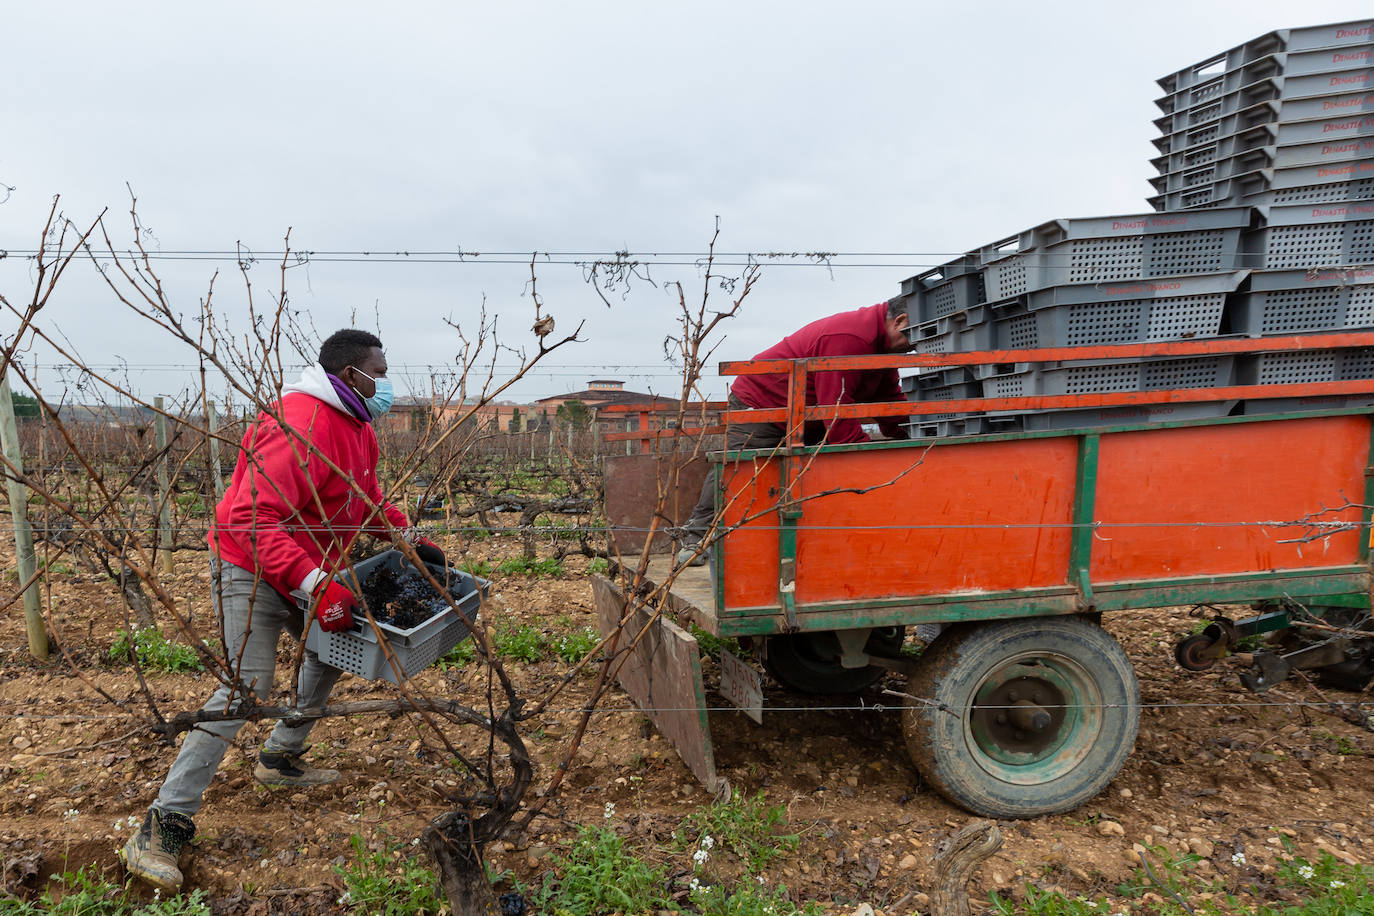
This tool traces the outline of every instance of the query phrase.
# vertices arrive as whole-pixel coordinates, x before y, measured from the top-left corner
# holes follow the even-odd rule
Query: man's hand
[[[322,629],[329,632],[337,632],[350,628],[353,623],[353,611],[356,607],[356,599],[352,592],[341,583],[331,580],[324,580],[315,590],[312,596],[312,600],[316,607],[316,616]]]
[[[446,559],[444,553],[433,541],[421,536],[416,538],[412,544],[419,559],[430,564],[447,567]]]

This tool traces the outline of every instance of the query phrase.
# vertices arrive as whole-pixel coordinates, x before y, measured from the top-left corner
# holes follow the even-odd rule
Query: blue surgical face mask
[[[374,382],[375,391],[373,397],[363,398],[364,403],[370,414],[374,419],[379,418],[390,410],[394,401],[394,389],[391,381],[386,378],[374,378],[353,366],[356,372]]]

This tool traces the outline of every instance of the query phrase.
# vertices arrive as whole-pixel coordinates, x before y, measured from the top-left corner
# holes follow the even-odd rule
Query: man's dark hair
[[[381,340],[371,333],[356,329],[342,329],[329,336],[322,344],[318,358],[319,362],[327,372],[336,375],[349,365],[355,365],[366,358],[370,349],[383,347]]]

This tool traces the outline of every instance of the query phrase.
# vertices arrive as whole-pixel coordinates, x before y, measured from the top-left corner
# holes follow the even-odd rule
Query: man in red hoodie
[[[906,331],[908,319],[906,312],[888,313],[887,302],[815,320],[752,358],[761,360],[900,353],[910,348]],[[807,373],[806,405],[810,406],[903,401],[897,369],[851,370]],[[732,409],[786,407],[788,396],[788,377],[784,374],[739,376],[730,388],[729,405]],[[686,534],[677,556],[678,564],[701,565],[707,558],[700,544],[715,515],[716,482],[711,474],[704,483],[698,504],[684,527]],[[779,423],[733,424],[727,432],[726,450],[774,448],[785,439],[785,427]],[[858,419],[837,419],[825,423],[808,422],[803,433],[807,445],[856,443],[871,441]],[[876,420],[885,437],[903,439],[908,437],[899,417],[883,417]]]
[[[218,507],[210,533],[212,601],[221,618],[232,679],[218,688],[202,709],[217,712],[237,711],[251,690],[259,703],[267,700],[273,683],[277,642],[283,628],[299,641],[309,624],[334,632],[351,627],[356,596],[334,576],[348,567],[348,552],[361,532],[389,540],[398,531],[426,562],[444,563],[442,551],[410,528],[406,515],[383,498],[375,473],[380,451],[371,422],[391,408],[393,394],[380,339],[367,332],[349,329],[333,333],[322,345],[318,363],[305,369],[299,382],[286,386],[274,410],[261,412],[244,437],[232,481]],[[120,851],[130,872],[163,890],[176,892],[183,882],[177,856],[196,831],[192,820],[227,748],[245,720],[206,722],[189,731],[154,804],[147,810],[142,828]],[[279,721],[261,749],[253,777],[265,785],[308,787],[335,782],[339,771],[311,767],[303,758],[313,721],[292,728]],[[297,707],[322,707],[341,673],[307,650],[300,672]]]

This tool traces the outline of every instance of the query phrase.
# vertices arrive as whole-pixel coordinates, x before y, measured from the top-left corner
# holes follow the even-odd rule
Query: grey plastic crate
[[[1276,76],[1269,76],[1223,93],[1215,98],[1193,104],[1188,104],[1169,110],[1170,98],[1156,100],[1156,104],[1167,113],[1153,121],[1162,136],[1202,130],[1217,125],[1219,137],[1223,120],[1229,116],[1267,102],[1281,99],[1283,95],[1283,81]]]
[[[1276,133],[1279,146],[1320,142],[1324,143],[1374,135],[1374,114],[1356,114],[1329,116],[1307,121],[1285,121],[1278,123]]]
[[[1227,156],[1206,164],[1164,175],[1155,176],[1149,179],[1150,184],[1160,194],[1194,191],[1209,185],[1234,179],[1244,180],[1248,176],[1262,176],[1263,170],[1272,169],[1278,148],[1272,145],[1251,148],[1235,155]],[[1265,179],[1261,177],[1256,180],[1261,184]]]
[[[1053,221],[984,250],[984,284],[988,302],[995,302],[1054,286],[1139,280],[1194,273],[1212,273],[1241,267],[1241,228],[1250,225],[1251,208],[1242,207]]]
[[[911,438],[944,438],[1021,431],[1023,426],[1020,416],[1013,415],[999,416],[987,416],[979,414],[961,416],[933,421],[928,418],[915,418],[906,425]]]
[[[1127,284],[1053,288],[1024,296],[996,308],[991,349],[1026,349],[1040,347],[1130,343],[1218,336],[1228,299],[1246,276],[1243,271],[1193,276]]]
[[[1152,141],[1161,155],[1202,150],[1233,135],[1244,133],[1259,126],[1277,123],[1280,119],[1281,102],[1277,97],[1257,102],[1245,108],[1205,124],[1176,131],[1166,131]]]
[[[1267,80],[1276,80],[1284,75],[1284,65],[1288,56],[1285,52],[1262,53],[1218,73],[1210,61],[1198,66],[1199,82],[1175,90],[1156,100],[1156,104],[1169,120],[1169,131],[1216,119],[1267,98],[1272,98],[1264,84]]]
[[[982,273],[961,260],[955,272],[947,269],[947,264],[903,281],[902,286],[904,303],[911,325],[923,324],[980,304],[983,300]]]
[[[1200,419],[1227,416],[1236,410],[1238,401],[1228,400],[1166,404],[1147,404],[1112,407],[1041,411],[1009,415],[1020,419],[1022,428],[1027,431],[1042,430],[1055,430],[1141,424]],[[988,419],[999,419],[1002,415],[990,414]]]
[[[416,627],[406,630],[379,623],[392,653],[405,674],[411,676],[438,660],[471,633],[445,598],[435,595],[434,615]],[[306,645],[327,664],[370,680],[382,679],[395,683],[400,683],[372,628],[360,613],[351,630],[328,632],[313,624],[307,635]],[[474,622],[489,583],[459,570],[431,564],[425,565],[439,582],[446,583],[454,604],[469,622]],[[400,551],[390,550],[355,565],[353,572],[360,583],[383,566],[397,572],[411,568]]]
[[[1298,51],[1362,43],[1374,40],[1374,17],[1349,21],[1284,30],[1279,33],[1283,37],[1288,51]]]
[[[1374,88],[1374,68],[1367,68],[1343,70],[1335,72],[1285,76],[1277,80],[1280,99],[1294,99],[1362,91]]]
[[[1249,399],[1244,401],[1243,412],[1246,416],[1255,415],[1282,414],[1300,412],[1374,406],[1374,395],[1350,395],[1346,396],[1334,396],[1268,399]]]
[[[1352,161],[1374,158],[1374,136],[1355,136],[1320,142],[1278,146],[1264,153],[1276,170],[1312,166],[1320,167]],[[1251,151],[1247,156],[1254,156],[1260,151]]]
[[[1368,67],[1374,63],[1374,43],[1366,41],[1365,43],[1300,51],[1291,51],[1281,55],[1282,73],[1286,77],[1333,73]]]
[[[1316,185],[1374,178],[1374,159],[1364,158],[1322,166],[1275,169],[1269,183],[1272,189],[1281,190],[1305,187]],[[1350,195],[1355,198],[1361,195]]]
[[[1162,178],[1177,173],[1182,176],[1189,176],[1255,149],[1260,149],[1277,143],[1280,130],[1278,122],[1268,120],[1252,125],[1238,132],[1226,133],[1212,140],[1187,146],[1181,146],[1173,151],[1154,158],[1150,161]]]
[[[1374,379],[1374,347],[1342,350],[1323,350],[1265,353],[1243,358],[1238,373],[1240,384],[1290,384],[1367,379]]]
[[[1250,276],[1250,292],[1236,296],[1227,318],[1228,331],[1255,337],[1341,329],[1374,327],[1374,267],[1339,271],[1309,271],[1305,270],[1257,271]]]
[[[1034,367],[983,379],[984,397],[1048,396],[1133,391],[1221,387],[1234,384],[1236,358],[1229,356],[1211,356],[1195,358],[1130,361],[1099,361]]]
[[[1364,91],[1359,91],[1280,100],[1277,104],[1276,121],[1284,123],[1293,123],[1312,120],[1358,117],[1374,113],[1374,86]]]
[[[1374,198],[1374,159],[1358,164],[1367,166],[1368,177],[1302,186],[1266,189],[1248,194],[1244,199],[1247,205],[1269,207],[1276,205],[1309,204],[1320,204]]]
[[[1148,202],[1159,212],[1245,205],[1268,191],[1272,170],[1256,170],[1251,172],[1170,191],[1148,198]]]
[[[907,333],[915,353],[921,354],[962,352],[990,349],[993,343],[992,327],[984,320],[986,308],[978,307],[970,311],[960,312],[950,316],[909,328]]]
[[[1258,208],[1264,214],[1265,226],[1248,234],[1246,250],[1263,253],[1263,268],[1272,270],[1287,269],[1319,269],[1341,266],[1374,263],[1374,202],[1366,200],[1312,205],[1289,205]]]

